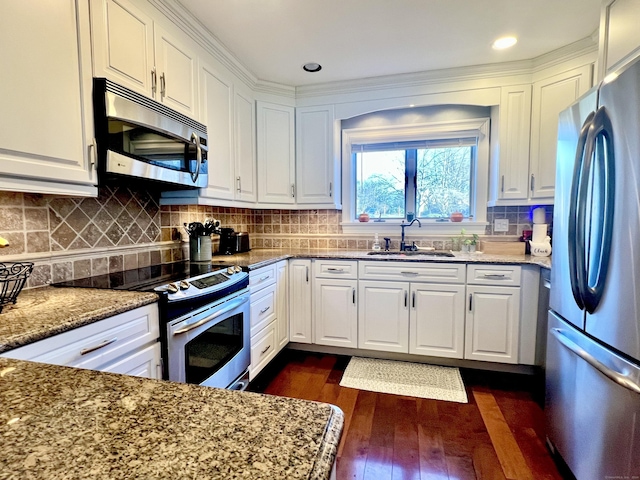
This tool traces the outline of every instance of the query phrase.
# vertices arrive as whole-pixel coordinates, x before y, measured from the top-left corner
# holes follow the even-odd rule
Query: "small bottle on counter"
[[[381,247],[379,242],[378,233],[375,233],[374,242],[372,249],[375,251],[377,251],[381,250]]]

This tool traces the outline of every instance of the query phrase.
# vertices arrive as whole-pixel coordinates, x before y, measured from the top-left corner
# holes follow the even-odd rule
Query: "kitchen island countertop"
[[[344,421],[342,410],[328,404],[185,384],[0,358],[0,435],[3,445],[0,451],[0,479],[26,478],[131,479],[136,478],[222,480],[241,479],[329,479]]]

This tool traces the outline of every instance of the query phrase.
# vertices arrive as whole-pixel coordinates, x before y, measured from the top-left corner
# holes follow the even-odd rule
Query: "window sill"
[[[406,237],[414,237],[434,235],[459,235],[464,228],[466,234],[473,235],[473,234],[484,235],[489,222],[471,222],[467,221],[459,222],[437,222],[424,220],[420,229],[415,222],[411,227],[405,228],[405,233]],[[374,222],[373,220],[368,222],[342,222],[341,225],[343,233],[348,234],[358,234],[367,235],[377,233],[380,235],[399,235],[401,232],[401,223],[397,221]]]

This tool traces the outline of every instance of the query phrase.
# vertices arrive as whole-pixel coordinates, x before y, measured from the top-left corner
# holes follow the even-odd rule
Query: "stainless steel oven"
[[[166,324],[167,334],[167,346],[168,376],[169,380],[224,388],[245,389],[248,382],[248,367],[250,362],[249,333],[249,291],[245,289],[239,292],[228,296],[219,301],[170,321]]]
[[[165,378],[173,381],[240,390],[244,390],[248,384],[248,370],[250,362],[250,326],[249,275],[238,267],[229,267],[186,278],[153,289],[160,295],[160,315],[165,328],[161,328]]]

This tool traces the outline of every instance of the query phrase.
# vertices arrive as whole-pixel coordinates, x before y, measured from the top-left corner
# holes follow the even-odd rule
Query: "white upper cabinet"
[[[295,153],[294,108],[287,106],[258,101],[257,105],[258,185],[258,201],[265,203],[290,204],[295,203]]]
[[[92,20],[94,48],[94,76],[103,76],[165,104],[170,107],[193,118],[198,118],[197,97],[198,87],[196,50],[185,35],[176,28],[169,30],[158,23],[129,0],[100,0],[92,3]]]
[[[197,100],[198,84],[197,76],[198,68],[198,63],[195,50],[191,48],[186,39],[174,32],[169,32],[155,23],[154,28],[154,39],[157,83],[155,98],[169,107],[182,112],[193,118],[198,118]]]
[[[235,121],[234,125],[235,141],[235,169],[236,199],[245,202],[253,202],[257,201],[256,178],[256,133],[255,128],[256,120],[253,94],[247,89],[243,88],[238,84],[235,89],[234,102],[234,111]],[[216,175],[215,170],[209,174]]]
[[[600,50],[599,64],[600,68],[598,80],[602,80],[607,73],[631,59],[640,52],[640,14],[640,3],[636,0],[605,0],[603,3],[599,33],[600,37]]]
[[[558,125],[559,113],[569,106],[590,88],[592,84],[592,67],[590,64],[534,82],[533,86],[529,186],[529,199],[549,199],[553,201],[555,190],[555,174]]]
[[[528,184],[529,149],[531,106],[531,84],[501,88],[501,97],[499,127],[499,189],[498,198],[502,200],[521,200],[527,198]]]
[[[94,167],[92,93],[91,51],[88,3],[80,0],[65,0],[56,2],[11,1],[0,4],[0,113],[0,189],[27,192],[69,195],[96,195],[96,175]]]
[[[323,204],[329,207],[339,207],[341,203],[341,197],[339,189],[340,181],[339,175],[340,170],[339,157],[335,155],[336,149],[334,143],[334,107],[330,105],[317,107],[301,107],[296,109],[296,200],[298,204],[307,204],[312,205]]]

